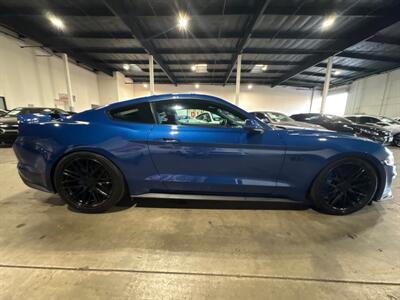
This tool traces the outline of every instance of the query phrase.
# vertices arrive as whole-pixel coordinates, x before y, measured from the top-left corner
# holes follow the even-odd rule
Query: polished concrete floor
[[[25,187],[17,175],[15,158],[10,148],[0,148],[0,299],[214,299],[400,299],[400,183],[397,178],[393,187],[395,196],[393,200],[372,205],[353,215],[342,217],[323,215],[305,207],[281,205],[206,202],[208,203],[141,200],[135,204],[125,203],[109,213],[89,215],[73,212],[55,196]],[[400,150],[393,150],[400,163]]]

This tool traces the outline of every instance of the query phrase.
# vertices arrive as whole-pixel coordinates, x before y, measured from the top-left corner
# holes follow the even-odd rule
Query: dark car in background
[[[295,114],[290,117],[297,121],[305,122],[319,125],[327,129],[339,132],[351,134],[360,137],[368,138],[368,139],[384,144],[392,143],[393,139],[393,136],[390,131],[381,128],[377,126],[365,125],[361,124],[357,124],[345,118],[333,115],[328,114],[310,113],[306,113],[302,114]]]
[[[344,117],[348,119],[355,123],[379,127],[385,130],[387,130],[391,132],[393,136],[393,145],[400,147],[400,122],[394,119],[382,116],[366,115],[349,115]]]
[[[252,114],[265,123],[286,128],[296,127],[317,129],[322,129],[324,128],[319,125],[310,123],[302,122],[297,121],[284,114],[279,112],[267,111],[255,111],[257,112],[252,112]]]
[[[29,115],[33,114],[46,115],[50,115],[53,119],[57,119],[63,116],[67,116],[71,114],[70,113],[58,108],[36,107],[20,107],[9,111],[4,115],[0,117],[0,143],[11,144],[14,142],[18,135],[18,115]]]

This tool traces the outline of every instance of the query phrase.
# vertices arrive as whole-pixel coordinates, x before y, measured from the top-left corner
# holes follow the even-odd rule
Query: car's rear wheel
[[[119,169],[111,162],[103,156],[89,152],[76,152],[65,157],[59,162],[54,173],[55,177],[55,187],[61,198],[73,208],[82,212],[89,213],[104,212],[121,200],[126,195],[125,181]]]
[[[372,201],[378,186],[378,178],[375,170],[369,162],[358,158],[347,158],[335,162],[327,166],[318,176],[314,182],[311,191],[311,198],[315,208],[320,211],[328,214],[341,215],[349,214],[359,210]]]
[[[398,134],[396,134],[393,138],[393,144],[398,147],[400,147],[400,133]]]

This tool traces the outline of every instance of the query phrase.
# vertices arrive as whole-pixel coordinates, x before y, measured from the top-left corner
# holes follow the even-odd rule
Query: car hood
[[[0,117],[0,124],[14,125],[19,123],[18,122],[17,117]]]

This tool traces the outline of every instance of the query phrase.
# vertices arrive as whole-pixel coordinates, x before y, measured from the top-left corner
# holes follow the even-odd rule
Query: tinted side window
[[[375,118],[371,117],[360,117],[360,122],[363,123],[375,123],[379,122],[379,120]]]
[[[109,111],[110,115],[113,119],[131,122],[136,123],[140,123],[153,124],[154,120],[152,112],[148,103],[141,103],[139,104],[126,106],[126,107],[119,108]]]
[[[246,118],[239,113],[232,109],[223,105],[216,103],[202,100],[190,99],[183,100],[173,100],[156,102],[155,104],[157,117],[160,124],[197,126],[228,127],[242,127]]]

